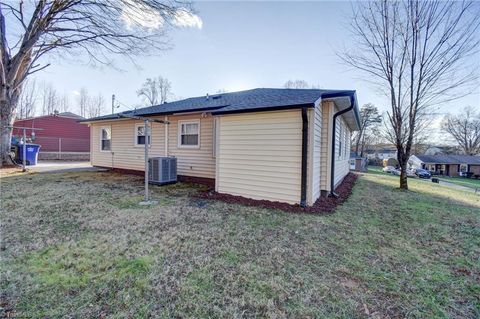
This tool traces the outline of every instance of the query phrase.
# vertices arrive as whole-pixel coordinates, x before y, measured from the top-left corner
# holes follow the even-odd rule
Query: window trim
[[[113,137],[112,132],[112,127],[110,126],[101,126],[100,129],[99,139],[100,141],[100,152],[108,152],[108,153],[112,152],[112,141]],[[110,130],[110,149],[108,150],[104,150],[102,149],[103,141],[103,130],[106,129]]]
[[[191,120],[179,120],[177,126],[178,126],[177,131],[177,147],[179,148],[194,149],[198,149],[200,148],[201,140],[201,128],[200,119],[193,119]],[[182,125],[184,125],[185,124],[197,124],[198,126],[198,141],[197,145],[182,145],[181,142],[181,138],[182,134],[181,133]]]
[[[138,138],[137,140],[138,134],[137,136],[138,128],[139,127],[143,127],[146,125],[143,123],[136,123],[134,129],[134,147],[140,147],[144,148],[146,146],[143,144],[138,144]],[[151,147],[152,143],[152,135],[153,127],[151,123],[150,124],[150,142],[148,146]],[[148,138],[147,136],[146,141]]]

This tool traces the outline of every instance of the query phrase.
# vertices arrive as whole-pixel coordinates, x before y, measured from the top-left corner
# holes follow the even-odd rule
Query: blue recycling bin
[[[29,165],[35,165],[37,164],[39,149],[40,149],[40,145],[36,144],[19,144],[17,145],[18,149],[18,158],[20,163],[24,162],[23,161],[23,147],[26,147],[26,164]]]

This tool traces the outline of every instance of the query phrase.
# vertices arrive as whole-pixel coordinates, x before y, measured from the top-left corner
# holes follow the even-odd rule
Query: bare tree
[[[105,110],[105,99],[103,95],[102,94],[98,94],[97,96],[92,97],[88,97],[87,102],[88,107],[86,116],[89,118],[100,116]]]
[[[58,109],[56,109],[60,112],[66,112],[70,110],[70,100],[67,94],[64,91],[63,95],[59,96],[58,103]]]
[[[480,154],[480,112],[476,112],[472,107],[467,107],[458,115],[447,115],[442,123],[442,129],[452,137],[461,148],[464,153],[468,155],[475,155]]]
[[[171,88],[171,84],[169,80],[160,76],[156,78],[147,78],[145,82],[143,83],[141,88],[137,92],[137,96],[141,97],[146,105],[150,106],[151,105],[163,104],[172,95]]]
[[[87,89],[82,87],[79,92],[78,95],[77,99],[78,109],[80,113],[80,116],[85,117],[87,116],[87,112],[89,104],[89,94]]]
[[[369,103],[361,107],[360,112],[361,118],[360,129],[355,134],[355,152],[357,156],[364,157],[364,152],[365,146],[372,143],[375,138],[375,136],[379,136],[378,132],[379,132],[378,128],[374,126],[382,123],[382,118],[377,109],[373,104]]]
[[[53,114],[55,110],[56,111],[58,110],[59,100],[58,94],[56,90],[51,83],[43,83],[41,90],[40,96],[41,100],[41,105],[42,115],[46,115]]]
[[[36,106],[38,99],[38,95],[37,97],[38,92],[36,83],[35,79],[25,81],[24,88],[19,98],[18,113],[18,118],[25,118],[34,117],[36,110]]]
[[[10,162],[8,154],[10,150],[11,128],[16,117],[19,97],[25,80],[32,74],[48,67],[44,58],[55,53],[62,57],[67,53],[74,54],[77,59],[81,52],[85,53],[91,63],[111,63],[110,54],[117,54],[132,58],[152,52],[158,52],[167,48],[166,35],[170,27],[188,25],[185,20],[193,16],[189,2],[169,0],[53,0],[12,1],[0,1],[0,93],[1,163]]]
[[[432,105],[452,100],[464,95],[468,85],[478,78],[477,70],[468,59],[477,52],[479,43],[478,35],[480,20],[477,3],[471,2],[403,0],[396,1],[380,0],[359,3],[355,11],[351,28],[355,41],[355,47],[347,49],[340,57],[349,65],[366,73],[370,80],[382,87],[390,102],[390,109],[388,113],[388,137],[397,149],[397,158],[401,169],[400,188],[408,189],[406,170],[413,142],[418,130],[418,121],[427,114]]]
[[[310,86],[306,81],[296,79],[298,80],[289,80],[284,84],[284,88],[299,89],[306,89],[310,87]]]

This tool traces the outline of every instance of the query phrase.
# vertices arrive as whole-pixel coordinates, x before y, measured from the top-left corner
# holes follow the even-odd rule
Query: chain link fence
[[[51,137],[47,137],[37,136],[32,143],[40,145],[39,158],[41,160],[89,160],[90,156],[90,139],[63,138]]]
[[[50,137],[45,137],[37,136],[33,142],[33,143],[41,145],[40,152],[60,152],[58,153],[66,152],[70,153],[71,152],[90,152],[90,143],[89,139],[62,138]]]

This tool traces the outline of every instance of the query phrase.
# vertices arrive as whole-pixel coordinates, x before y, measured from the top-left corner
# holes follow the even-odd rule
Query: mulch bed
[[[298,204],[291,204],[265,200],[258,200],[246,198],[245,197],[218,193],[214,191],[210,190],[194,195],[199,198],[208,199],[219,200],[227,203],[236,204],[274,209],[279,209],[287,212],[300,213],[325,214],[333,213],[336,207],[345,201],[351,193],[353,187],[358,177],[359,176],[353,173],[349,173],[337,188],[335,192],[339,195],[338,198],[322,196],[317,200],[313,206],[303,208]]]

